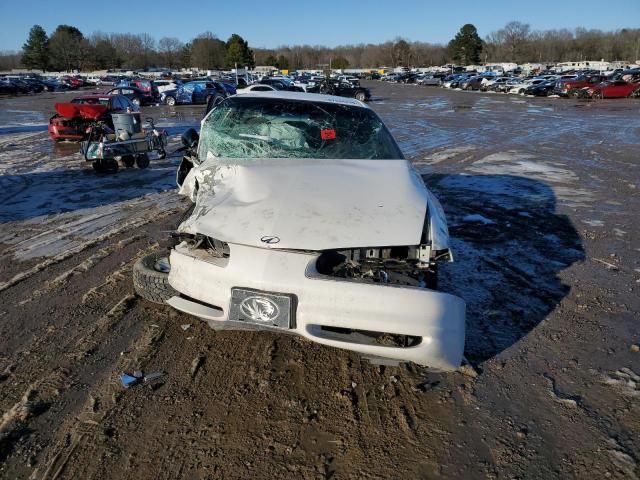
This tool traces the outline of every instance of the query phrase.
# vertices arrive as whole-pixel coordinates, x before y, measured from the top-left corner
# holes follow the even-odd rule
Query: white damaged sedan
[[[465,332],[465,302],[460,298],[437,290],[437,261],[451,259],[447,226],[441,206],[409,164],[380,118],[367,105],[353,99],[293,92],[254,92],[228,98],[204,118],[195,152],[196,132],[188,132],[194,155],[186,156],[178,172],[179,192],[195,202],[191,216],[179,226],[168,260],[147,264],[157,296],[175,308],[206,320],[213,328],[256,329],[297,334],[324,345],[355,351],[374,361],[409,361],[439,370],[455,370],[462,360]],[[137,271],[136,289],[145,292],[144,268]],[[163,274],[168,280],[167,290],[159,292]]]

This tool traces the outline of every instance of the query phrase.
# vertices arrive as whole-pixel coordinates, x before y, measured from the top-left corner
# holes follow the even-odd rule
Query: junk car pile
[[[605,75],[598,71],[588,70],[561,73],[547,72],[542,72],[536,75],[525,76],[505,75],[499,76],[491,72],[478,73],[470,72],[452,74],[432,73],[394,73],[384,76],[380,79],[389,82],[436,86],[451,89],[468,90],[537,96],[550,96],[599,99],[606,98],[640,98],[640,69],[634,68]]]

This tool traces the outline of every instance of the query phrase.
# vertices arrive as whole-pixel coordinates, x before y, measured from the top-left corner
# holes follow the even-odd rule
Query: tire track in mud
[[[149,218],[141,217],[116,228],[94,238],[76,245],[35,265],[27,270],[16,274],[8,280],[0,283],[0,292],[12,287],[55,264],[59,263],[72,257],[83,251],[109,239],[128,230],[141,227],[145,225],[162,219],[179,212],[181,208],[175,208],[164,212],[160,212],[153,218]],[[51,230],[37,235],[51,234]]]
[[[69,376],[86,368],[84,362],[87,356],[98,352],[102,344],[109,345],[109,337],[116,326],[135,305],[137,299],[132,292],[132,285],[128,286],[129,293],[94,323],[85,321],[85,316],[75,315],[60,328],[52,325],[28,344],[28,349],[1,360],[6,366],[0,381],[13,377],[21,383],[25,381],[25,376],[41,375],[37,366],[44,366],[50,363],[52,354],[56,359],[54,363],[60,365]],[[29,433],[29,421],[49,409],[55,402],[62,389],[55,389],[55,395],[47,393],[52,389],[42,390],[50,381],[42,377],[32,381],[25,394],[10,408],[4,403],[7,412],[4,416],[1,437],[1,450],[7,454],[11,452],[14,444],[24,435]],[[139,234],[121,240],[99,250],[80,263],[66,270],[54,280],[52,285],[48,285],[52,291],[65,285],[68,278],[91,268],[125,246],[140,240],[145,236]],[[83,303],[99,300],[97,307],[107,295],[101,291],[108,287],[110,293],[122,287],[116,288],[129,278],[127,274],[135,260],[157,246],[151,245],[146,248],[138,251],[131,260],[121,264],[120,268],[108,275],[105,281],[85,294]],[[53,342],[58,344],[52,349]],[[57,262],[65,259],[56,258]],[[96,309],[94,305],[89,311]],[[68,333],[74,333],[70,338]]]
[[[134,306],[137,299],[134,295],[130,294],[123,298],[94,324],[90,324],[75,340],[74,345],[66,355],[68,360],[61,359],[59,366],[51,373],[32,382],[19,400],[3,414],[0,426],[0,459],[4,458],[11,450],[13,445],[24,435],[29,433],[29,422],[35,417],[44,413],[50,408],[69,385],[73,374],[83,367],[82,360],[87,356],[95,352],[115,326],[121,321],[129,310]]]
[[[118,408],[122,397],[125,393],[112,372],[141,370],[156,353],[156,346],[162,339],[165,333],[165,327],[162,321],[160,325],[149,325],[144,328],[139,337],[133,338],[128,347],[126,356],[122,356],[106,370],[94,385],[85,393],[86,401],[79,407],[77,415],[66,418],[58,430],[52,443],[44,453],[46,458],[41,467],[33,472],[31,478],[35,480],[54,480],[63,474],[69,474],[68,478],[90,478],[92,465],[81,462],[70,462],[78,450],[86,454],[92,451],[112,434],[109,424],[110,419]],[[76,351],[71,355],[75,358],[81,358],[89,352],[94,351],[102,344],[101,339],[138,306],[139,299],[133,295],[128,295],[120,300],[114,307],[97,322],[95,327],[78,341]]]
[[[29,425],[31,420],[47,411],[64,389],[68,387],[68,371],[61,369],[56,369],[46,376],[30,384],[20,399],[8,410],[2,416],[0,422],[0,461],[4,461],[11,449],[12,445],[20,440],[24,435],[28,435]]]
[[[30,302],[47,293],[51,292],[57,288],[63,287],[72,276],[86,273],[93,267],[116,251],[121,249],[128,245],[145,237],[146,236],[138,234],[119,241],[111,245],[106,246],[90,256],[85,260],[59,275],[50,281],[45,281],[45,285],[42,289],[33,290],[30,297],[20,302],[19,305],[23,305]],[[83,297],[83,304],[85,302]]]

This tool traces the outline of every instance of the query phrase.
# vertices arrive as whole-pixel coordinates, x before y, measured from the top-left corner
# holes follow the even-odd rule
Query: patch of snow
[[[470,214],[463,217],[462,216],[462,221],[465,222],[483,223],[484,225],[495,224],[495,222],[479,214]]]
[[[596,220],[592,219],[593,220],[581,220],[582,222],[592,227],[600,227],[604,226],[604,222],[600,220]]]

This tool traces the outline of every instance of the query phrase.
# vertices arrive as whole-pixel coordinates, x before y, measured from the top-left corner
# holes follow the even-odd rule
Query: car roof
[[[301,92],[275,91],[252,91],[242,95],[243,98],[251,97],[270,98],[288,100],[301,101],[315,103],[330,103],[351,106],[369,108],[368,106],[354,98],[342,97],[321,94]]]

